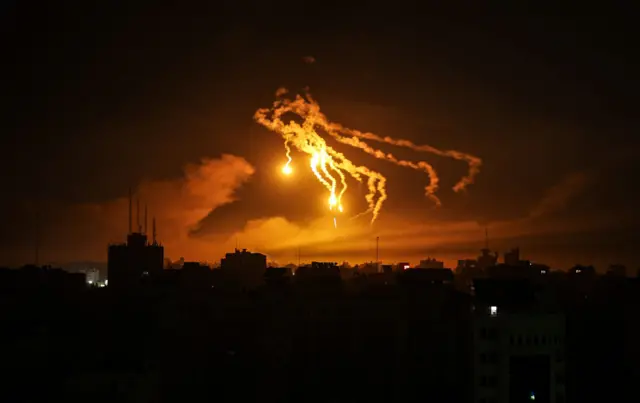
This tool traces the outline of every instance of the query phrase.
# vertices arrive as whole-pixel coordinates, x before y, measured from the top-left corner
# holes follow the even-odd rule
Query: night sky
[[[193,5],[138,7],[131,5],[28,5],[3,2],[0,6],[3,47],[2,126],[0,264],[17,265],[33,261],[37,214],[40,218],[40,261],[61,264],[80,260],[106,261],[107,243],[125,240],[127,228],[127,193],[131,186],[149,207],[149,233],[152,215],[158,218],[158,235],[171,259],[215,261],[236,245],[265,253],[281,264],[297,261],[298,246],[304,262],[313,259],[358,262],[375,259],[375,237],[380,236],[380,257],[385,261],[413,261],[433,255],[451,265],[458,258],[474,257],[483,245],[485,226],[489,229],[491,248],[501,252],[519,245],[524,257],[563,269],[577,263],[640,265],[636,250],[640,243],[636,159],[640,153],[638,134],[637,21],[629,10],[600,9],[591,16],[550,18],[546,11],[466,9],[455,14],[386,4],[377,6],[333,7],[322,2],[275,6],[268,3]],[[424,197],[425,175],[376,160],[355,149],[337,147],[356,162],[373,168],[387,175],[389,196],[379,220],[371,227],[366,220],[347,220],[335,230],[325,207],[325,191],[306,167],[306,156],[294,153],[295,175],[285,179],[278,171],[285,159],[281,136],[258,125],[252,118],[257,108],[269,107],[279,86],[297,93],[307,86],[329,119],[356,129],[470,153],[483,159],[480,175],[465,193],[450,190],[468,168],[464,162],[388,148],[397,155],[430,160],[441,175],[440,209]],[[365,191],[353,181],[345,203],[359,212]]]

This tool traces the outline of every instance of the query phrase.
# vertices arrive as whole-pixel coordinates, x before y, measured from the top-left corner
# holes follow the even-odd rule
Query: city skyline
[[[4,379],[0,401],[183,402],[340,402],[555,403],[628,400],[640,375],[640,194],[634,181],[640,174],[640,122],[638,111],[637,13],[633,8],[604,1],[595,11],[575,6],[572,13],[556,13],[515,2],[467,4],[427,9],[425,2],[241,2],[0,2],[3,86],[0,101],[0,290]]]
[[[475,222],[473,226],[477,235],[483,237],[475,242],[468,242],[448,248],[419,248],[407,254],[401,254],[402,250],[395,247],[389,251],[386,246],[387,239],[383,236],[380,250],[380,235],[369,239],[366,235],[373,236],[371,232],[360,236],[359,240],[368,243],[369,248],[363,248],[358,254],[326,253],[314,245],[290,244],[290,248],[283,248],[274,252],[254,245],[248,245],[240,242],[240,237],[236,234],[228,239],[215,249],[222,251],[220,256],[208,255],[212,257],[203,259],[198,256],[176,253],[165,256],[167,260],[174,262],[181,260],[199,262],[216,265],[227,251],[247,249],[266,254],[269,259],[270,264],[283,266],[300,262],[304,265],[316,261],[334,261],[340,263],[345,262],[353,265],[379,261],[386,264],[395,264],[399,262],[407,262],[416,267],[420,261],[427,258],[434,258],[445,263],[445,267],[455,269],[459,260],[474,259],[485,248],[497,254],[499,259],[515,248],[521,249],[520,244],[514,243],[512,239],[494,239],[489,236],[489,226],[482,228]],[[144,217],[141,217],[140,197],[130,193],[124,204],[119,203],[124,209],[127,203],[129,212],[125,212],[127,219],[122,226],[125,230],[120,237],[103,245],[117,245],[126,240],[126,234],[138,233],[156,241],[156,215],[148,216],[148,203],[144,202]],[[107,259],[93,259],[89,257],[59,261],[48,259],[46,246],[40,237],[32,246],[31,259],[11,266],[17,266],[28,264],[41,264],[65,267],[88,267],[84,262],[91,262],[90,266],[106,267]],[[566,270],[577,265],[591,265],[603,273],[610,265],[627,264],[619,260],[607,260],[599,255],[601,249],[591,254],[596,259],[571,261],[572,255],[564,256],[559,265],[552,258],[551,262],[537,258],[534,246],[533,253],[526,248],[522,248],[526,254],[528,259],[537,263],[549,265],[553,270]],[[331,231],[330,221],[323,217],[322,224]],[[149,216],[153,222],[153,235],[148,232]],[[166,249],[166,245],[158,238],[159,243]],[[118,224],[113,228],[120,228]]]

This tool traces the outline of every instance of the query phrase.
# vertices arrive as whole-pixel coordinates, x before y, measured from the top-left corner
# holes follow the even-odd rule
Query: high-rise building
[[[474,353],[473,374],[474,401],[478,403],[534,402],[557,403],[565,402],[565,315],[540,309],[535,302],[535,290],[525,281],[488,279],[476,282],[476,299],[473,326],[474,331],[473,348]]]
[[[132,231],[131,192],[129,198],[129,231],[126,243],[109,245],[108,250],[108,265],[107,270],[108,286],[111,288],[122,288],[138,284],[145,279],[151,277],[156,277],[162,273],[164,265],[164,248],[156,240],[156,234],[155,217],[153,220],[153,228],[152,243],[149,242],[146,234],[147,224],[147,212],[145,206],[144,231],[140,223],[139,201],[137,211],[137,231]]]
[[[127,243],[110,245],[108,252],[108,286],[118,288],[134,285],[138,283],[146,277],[154,277],[162,273],[164,262],[164,247],[156,243],[149,243],[145,234],[137,233],[128,234]]]
[[[564,316],[559,314],[501,312],[500,306],[489,306],[486,310],[478,313],[474,321],[475,336],[474,341],[474,378],[475,402],[497,403],[502,402],[565,402],[564,333]]]
[[[267,265],[267,256],[262,254],[249,252],[245,249],[240,250],[236,249],[233,253],[228,253],[221,260],[220,268],[225,273],[225,277],[233,279],[243,286],[250,288],[254,288],[263,284]]]

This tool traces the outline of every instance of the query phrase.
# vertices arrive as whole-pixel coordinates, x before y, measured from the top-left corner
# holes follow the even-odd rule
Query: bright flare
[[[288,175],[292,174],[293,171],[290,165],[288,163],[282,167],[282,172],[284,175]]]
[[[336,194],[331,194],[328,201],[329,203],[330,209],[333,209],[337,204],[337,199],[335,195]]]
[[[386,188],[386,179],[383,175],[364,166],[357,166],[343,154],[327,145],[326,141],[315,129],[321,129],[339,143],[351,146],[377,158],[382,159],[397,165],[426,173],[430,179],[425,189],[425,195],[437,205],[441,202],[435,194],[439,184],[439,179],[434,167],[425,161],[413,161],[397,158],[393,154],[371,147],[365,140],[406,148],[419,152],[424,152],[443,157],[447,157],[466,162],[469,168],[468,173],[452,187],[455,192],[461,191],[474,181],[482,162],[478,157],[455,150],[441,150],[429,145],[418,145],[408,140],[393,138],[347,128],[337,123],[330,122],[320,110],[318,103],[307,93],[304,97],[297,95],[294,100],[282,98],[288,91],[281,87],[276,93],[277,99],[271,108],[262,108],[256,111],[254,118],[260,124],[278,133],[283,137],[288,161],[283,170],[284,175],[291,174],[290,161],[291,144],[298,150],[311,156],[310,167],[318,180],[329,192],[329,208],[343,212],[341,200],[348,187],[346,179],[347,174],[361,183],[366,176],[368,193],[365,197],[369,209],[360,214],[372,213],[372,224],[378,216],[383,204],[387,197]],[[291,120],[285,124],[282,116],[288,113],[295,114],[304,120],[301,124]]]

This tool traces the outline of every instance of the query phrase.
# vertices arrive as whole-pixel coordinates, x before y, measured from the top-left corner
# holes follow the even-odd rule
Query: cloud
[[[303,263],[313,260],[350,261],[354,263],[373,260],[375,256],[375,239],[380,236],[380,257],[386,262],[409,261],[414,263],[428,256],[436,256],[452,267],[457,259],[476,256],[484,241],[484,230],[477,219],[441,220],[427,216],[420,218],[398,211],[387,211],[373,227],[366,220],[351,220],[348,215],[339,218],[335,229],[332,215],[320,211],[310,219],[291,219],[286,207],[265,196],[259,204],[270,205],[274,209],[258,210],[244,203],[248,196],[239,201],[238,191],[254,176],[254,168],[244,159],[230,154],[216,159],[206,159],[197,164],[188,164],[179,178],[143,181],[137,188],[133,206],[133,225],[137,227],[136,200],[140,199],[140,226],[144,228],[144,205],[148,204],[150,234],[152,216],[157,219],[158,239],[165,247],[165,254],[172,259],[183,257],[188,260],[216,261],[237,244],[242,248],[262,252],[280,263],[297,262],[299,250]],[[50,205],[41,255],[43,261],[63,263],[72,260],[105,260],[107,243],[123,241],[127,231],[128,198],[126,194],[104,203],[86,203],[67,207]],[[606,228],[610,220],[568,216],[555,217],[551,214],[562,209],[590,183],[590,177],[584,173],[574,173],[565,177],[546,192],[530,213],[516,219],[488,221],[492,249],[502,251],[515,246],[522,246],[524,252],[536,246],[527,244],[526,239],[543,240],[552,235]],[[247,216],[246,211],[256,213]]]
[[[334,228],[331,215],[322,216],[305,223],[293,222],[281,216],[250,220],[243,229],[231,236],[238,239],[241,247],[266,253],[272,259],[281,263],[296,262],[299,247],[303,263],[313,260],[349,261],[353,263],[373,260],[375,256],[375,239],[380,236],[380,257],[387,262],[409,261],[415,263],[429,256],[434,256],[445,261],[448,266],[455,266],[457,259],[476,257],[484,244],[485,234],[477,219],[451,221],[430,219],[418,220],[412,217],[389,211],[374,225],[346,218],[338,221],[338,229]],[[539,252],[545,248],[558,249],[558,239],[572,239],[574,233],[591,233],[605,230],[613,225],[608,217],[575,217],[571,216],[553,217],[544,216],[567,206],[571,195],[577,195],[588,182],[586,176],[571,174],[551,188],[536,207],[538,214],[534,218],[528,215],[513,219],[479,221],[489,225],[490,247],[500,252],[522,245],[524,253],[533,248],[539,254],[528,257],[538,260],[544,258]],[[564,267],[575,255],[575,250],[571,250],[573,255],[547,262]],[[576,245],[562,246],[576,249]]]
[[[590,183],[591,178],[584,172],[574,172],[565,176],[560,182],[549,188],[546,194],[540,202],[533,207],[529,214],[530,218],[535,218],[551,214],[566,208],[569,202],[584,191]]]
[[[388,213],[373,227],[365,220],[351,220],[347,217],[338,220],[337,229],[333,224],[333,217],[328,215],[319,217],[306,223],[298,223],[290,221],[283,217],[272,217],[249,221],[244,229],[231,236],[238,239],[241,247],[266,253],[273,259],[282,262],[296,262],[299,249],[303,261],[318,260],[348,260],[355,263],[373,259],[375,255],[375,238],[380,237],[381,250],[385,255],[385,261],[425,258],[429,250],[443,249],[447,245],[469,242],[481,236],[481,231],[475,221],[453,222],[417,222],[410,219]]]
[[[236,190],[251,178],[255,170],[245,159],[232,155],[224,155],[216,159],[204,159],[197,164],[188,164],[184,169],[181,178],[143,181],[134,191],[133,214],[133,229],[137,230],[138,224],[142,230],[147,226],[147,233],[151,236],[152,218],[156,218],[158,237],[165,247],[165,254],[173,258],[180,256],[200,260],[217,258],[217,249],[207,240],[193,235],[201,225],[201,221],[214,210],[236,200]],[[65,206],[49,204],[43,242],[43,259],[61,263],[71,260],[86,259],[106,259],[107,243],[124,241],[128,228],[128,195],[101,203],[87,203]],[[144,206],[148,206],[148,219],[145,225]]]

